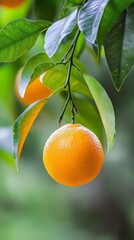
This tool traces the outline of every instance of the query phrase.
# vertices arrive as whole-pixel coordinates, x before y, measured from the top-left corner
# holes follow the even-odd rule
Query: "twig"
[[[70,101],[71,103],[71,107],[72,119],[72,123],[76,122],[75,121],[75,113],[78,114],[78,111],[76,106],[75,105],[72,94],[71,89],[70,82],[72,66],[75,66],[76,67],[73,62],[73,58],[76,45],[80,32],[80,30],[78,30],[72,43],[70,47],[67,52],[61,60],[60,64],[61,63],[62,63],[64,62],[64,63],[65,64],[69,63],[67,76],[66,81],[63,87],[64,90],[67,86],[68,88],[68,96],[63,109],[59,117],[59,125],[60,125],[63,118],[65,112]],[[67,57],[70,52],[71,52],[69,59],[68,59],[65,63],[64,61],[65,61]]]

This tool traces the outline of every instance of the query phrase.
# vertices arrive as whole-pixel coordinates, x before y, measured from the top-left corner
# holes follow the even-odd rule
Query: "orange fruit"
[[[39,77],[35,80],[28,86],[26,90],[23,98],[20,96],[18,88],[20,79],[21,77],[22,69],[20,69],[16,77],[16,81],[15,88],[16,96],[20,102],[24,104],[24,105],[28,105],[31,104],[36,101],[40,100],[44,98],[46,98],[52,94],[52,91],[50,89],[43,85],[44,84],[40,81],[40,77]]]
[[[57,130],[50,136],[45,145],[43,153],[43,160],[45,167],[47,171],[54,180],[61,184],[68,186],[80,186],[88,183],[94,179],[99,173],[102,167],[104,159],[104,154],[102,146],[97,136],[91,131],[80,124],[66,124]]]
[[[21,5],[26,1],[24,0],[0,0],[0,5],[5,6],[3,7],[14,8],[19,7]]]

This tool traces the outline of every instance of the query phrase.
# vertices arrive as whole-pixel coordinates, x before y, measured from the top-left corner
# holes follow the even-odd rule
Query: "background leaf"
[[[98,30],[98,29],[103,12],[109,0],[91,0],[93,1],[88,1],[81,9],[79,12],[78,17],[78,22],[79,28],[84,35],[87,40],[87,41],[94,44],[95,42]]]
[[[115,131],[115,119],[114,110],[111,101],[106,92],[99,82],[96,80],[91,76],[85,74],[84,77],[87,84],[95,102],[99,112],[104,128],[106,134],[107,144],[107,153],[112,146],[114,141]]]
[[[28,60],[28,61],[25,65],[23,69],[19,86],[19,90],[20,96],[24,96],[26,89],[31,82],[33,81],[42,74],[49,69],[54,66],[54,65],[45,53],[40,53]]]
[[[104,45],[105,53],[108,65],[112,76],[113,82],[117,90],[120,90],[121,87],[127,75],[128,75],[134,64],[134,4],[133,4],[126,10],[122,14],[118,19],[111,30],[108,34],[104,42]]]
[[[14,159],[11,153],[8,152],[1,149],[0,150],[0,161],[3,160],[4,162],[5,163],[6,163],[14,167],[15,166],[14,163]]]
[[[16,73],[14,69],[12,68],[11,64],[1,64],[0,69],[0,112],[1,110],[0,117],[0,125],[3,126],[7,126],[12,125],[13,122],[15,118],[15,108],[13,96],[14,86],[14,81]]]
[[[100,23],[97,36],[97,40],[99,47],[102,45],[105,38],[108,32],[111,28],[115,21],[118,17],[128,6],[134,2],[134,0],[127,0],[123,1],[115,0],[110,0],[106,6]]]
[[[33,46],[37,39],[40,33],[47,29],[50,25],[50,22],[46,21],[33,21],[25,19],[18,19],[9,23],[0,30],[0,61],[3,62],[10,62],[15,60],[27,52]]]
[[[17,169],[18,171],[19,160],[22,149],[27,136],[37,116],[41,110],[44,105],[46,104],[47,100],[45,99],[32,104],[21,114],[15,122],[14,124],[13,131],[13,154],[15,161]]]
[[[52,57],[58,48],[61,42],[64,38],[66,36],[71,33],[76,23],[77,9],[76,10],[71,13],[71,14],[64,18],[58,21],[57,21],[49,27],[46,33],[45,38],[45,44],[44,46],[45,50],[49,57]]]

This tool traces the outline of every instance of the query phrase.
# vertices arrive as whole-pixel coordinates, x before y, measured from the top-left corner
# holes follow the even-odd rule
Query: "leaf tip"
[[[16,157],[16,153],[15,155],[13,150],[13,155],[15,166],[17,173],[19,172],[19,160],[17,155]]]
[[[16,170],[18,174],[19,172],[19,168],[16,164]]]
[[[115,132],[112,139],[111,144],[108,145],[107,148],[106,154],[108,155],[109,152],[112,148],[114,144],[116,135],[116,130]]]
[[[119,86],[114,85],[117,92],[121,92],[120,91],[122,87],[122,86],[123,85]]]

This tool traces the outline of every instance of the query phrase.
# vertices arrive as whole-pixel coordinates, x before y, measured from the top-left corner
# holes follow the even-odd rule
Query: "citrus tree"
[[[87,48],[89,53],[94,55],[98,63],[101,61],[101,56],[105,54],[106,61],[110,71],[115,90],[119,91],[123,84],[124,80],[132,69],[134,62],[134,0],[126,0],[122,1],[114,0],[69,0],[60,2],[61,6],[58,13],[57,19],[53,22],[46,20],[33,20],[24,18],[13,20],[0,29],[0,63],[16,61],[27,53],[30,49],[34,47],[39,36],[43,36],[44,40],[44,49],[25,61],[17,77],[16,86],[16,92],[19,100],[27,107],[16,120],[13,127],[13,156],[18,170],[20,155],[27,136],[37,116],[50,99],[57,94],[61,95],[65,102],[63,108],[57,117],[58,126],[61,126],[63,118],[67,113],[70,118],[67,123],[71,122],[71,126],[70,139],[60,133],[60,139],[64,140],[63,147],[59,144],[60,140],[56,142],[55,146],[50,146],[48,155],[47,143],[43,151],[44,163],[48,171],[57,181],[66,185],[80,185],[88,182],[94,178],[100,171],[103,161],[103,153],[102,146],[107,154],[114,142],[115,136],[115,116],[113,107],[110,99],[106,91],[97,79],[87,73],[86,69],[81,60],[81,55]],[[63,171],[62,179],[57,178],[55,174],[57,163],[50,163],[52,155],[56,157],[58,147],[61,159],[65,158],[65,154],[69,154],[70,158],[69,162],[64,168],[58,165],[58,171]],[[78,153],[81,156],[86,153],[85,159],[90,159],[86,162],[80,157],[79,164],[78,175],[81,176],[81,171],[83,171],[81,179],[76,178],[77,180],[70,183],[63,179],[68,168],[73,173],[70,178],[73,178],[77,163]],[[74,126],[77,126],[76,122],[85,126],[88,132],[90,128],[90,142],[88,138],[87,143],[80,141],[86,136],[81,133],[72,140],[75,135]],[[88,172],[85,174],[88,163],[90,169],[94,162],[94,166],[92,171],[93,175]],[[7,3],[8,7],[16,7],[24,1],[17,1],[19,3],[11,6]],[[68,124],[65,129],[68,135],[69,128]],[[72,168],[72,162],[75,158],[75,162]],[[95,159],[101,160],[96,164]],[[93,131],[96,139],[98,140],[94,141]],[[2,6],[6,1],[1,1]],[[73,149],[75,149],[73,154],[70,154]],[[83,111],[83,107],[87,109],[87,111]],[[82,147],[80,154],[78,150]],[[83,180],[83,173],[86,176]],[[91,147],[91,151],[86,150]],[[75,144],[79,146],[74,148]],[[96,148],[99,144],[99,150]],[[70,148],[67,147],[70,143]],[[1,150],[3,155],[3,148]],[[100,153],[99,157],[97,151]]]

